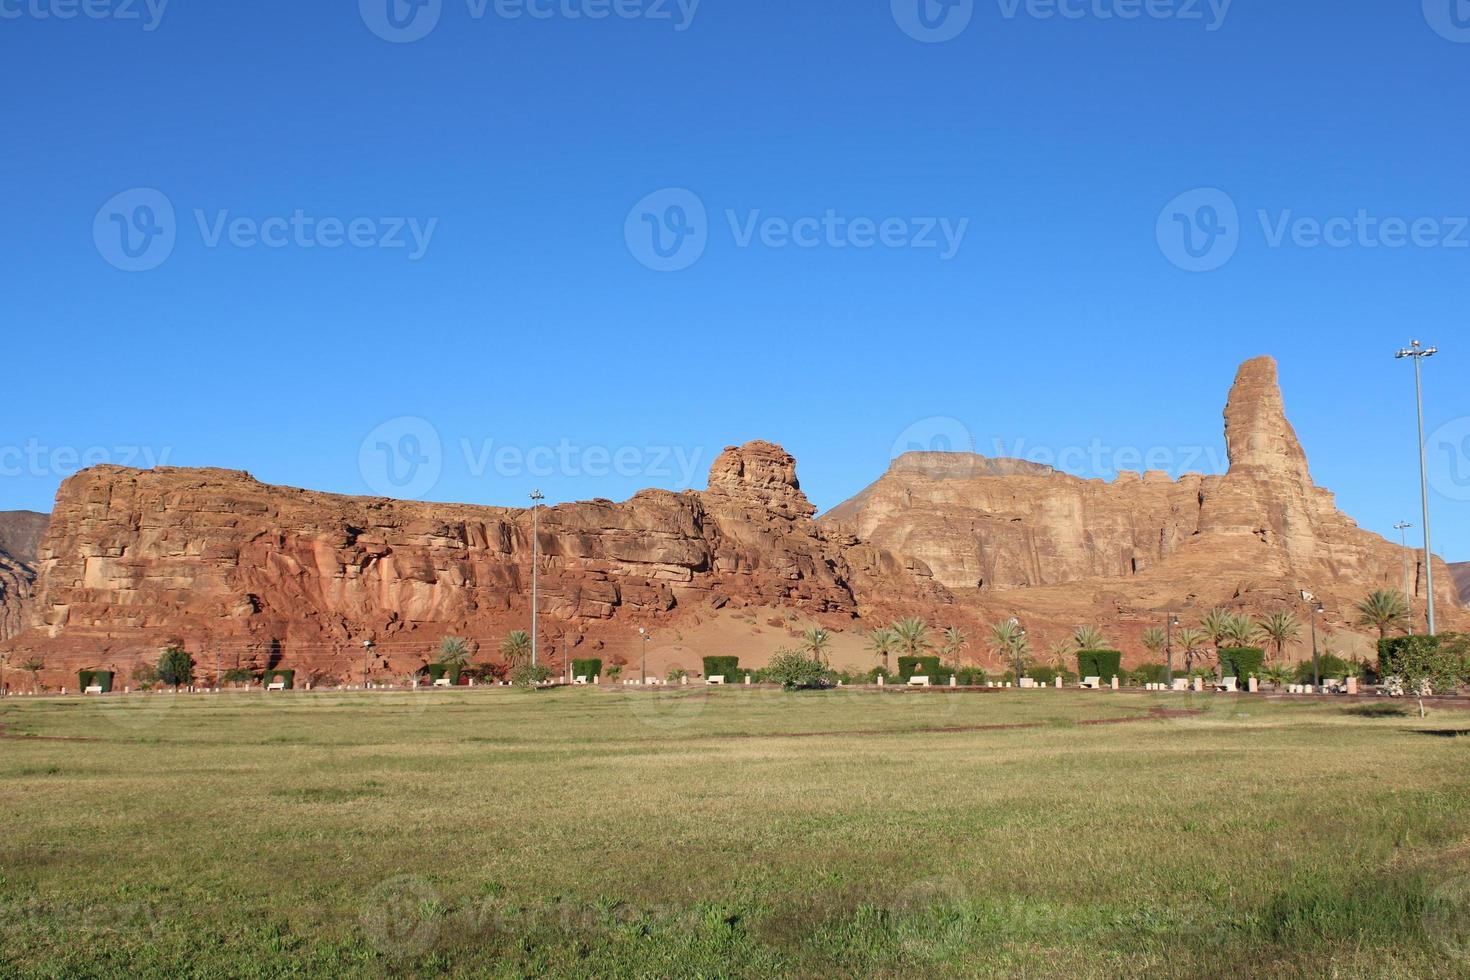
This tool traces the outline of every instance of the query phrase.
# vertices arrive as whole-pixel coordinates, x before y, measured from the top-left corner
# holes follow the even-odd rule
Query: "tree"
[[[468,643],[463,639],[451,636],[446,636],[440,642],[437,653],[440,663],[450,667],[462,669],[467,666],[472,655]]]
[[[1072,637],[1072,641],[1078,650],[1096,650],[1106,648],[1108,642],[1100,628],[1095,626],[1083,626],[1075,630]]]
[[[1358,613],[1356,625],[1373,627],[1379,631],[1380,639],[1385,639],[1393,628],[1404,632],[1408,631],[1411,614],[1408,602],[1403,593],[1398,590],[1388,589],[1375,591],[1356,604],[1355,608]]]
[[[613,664],[604,668],[604,672],[610,683],[617,683],[623,670],[623,665],[617,664]]]
[[[964,648],[968,645],[968,640],[965,634],[957,627],[951,626],[944,631],[944,639],[941,649],[941,653],[954,664],[958,666],[959,657]]]
[[[1284,651],[1287,644],[1299,636],[1302,626],[1296,616],[1288,611],[1279,611],[1272,614],[1258,624],[1257,633],[1274,647],[1276,663],[1284,662]]]
[[[1275,689],[1280,689],[1290,682],[1291,673],[1284,664],[1273,664],[1265,667],[1262,672],[1264,679],[1272,684]]]
[[[1166,650],[1168,643],[1167,633],[1163,628],[1153,627],[1144,630],[1142,637],[1142,645],[1155,657],[1160,655]]]
[[[1025,631],[1016,620],[1011,619],[994,624],[990,628],[989,644],[994,652],[1004,660],[1009,661],[1017,682],[1024,673],[1027,659],[1030,653],[1029,642]]]
[[[1240,647],[1248,646],[1257,635],[1257,625],[1248,615],[1242,614],[1231,615],[1225,626],[1224,639],[1232,645]]]
[[[191,683],[193,679],[194,660],[179,644],[171,644],[162,651],[157,668],[158,679],[164,684],[171,686],[177,691],[180,686]]]
[[[1184,663],[1186,676],[1192,672],[1195,653],[1200,646],[1207,642],[1207,637],[1202,631],[1194,628],[1183,628],[1174,636],[1184,653]]]
[[[812,627],[804,631],[802,643],[803,650],[815,661],[819,663],[827,663],[831,644],[831,637],[829,631],[820,627]]]
[[[1392,667],[1394,674],[1402,680],[1405,693],[1417,697],[1421,718],[1426,717],[1424,698],[1428,689],[1444,691],[1454,689],[1456,682],[1459,665],[1458,658],[1433,637],[1428,637],[1429,642],[1408,642],[1394,655]]]
[[[531,640],[529,634],[522,630],[516,630],[509,633],[502,642],[500,646],[500,651],[512,668],[517,668],[527,664],[531,654]]]
[[[883,671],[887,674],[890,664],[890,655],[899,645],[898,635],[890,628],[880,628],[872,631],[869,635],[868,640],[871,651],[880,658]]]
[[[1201,628],[1215,649],[1215,658],[1218,672],[1220,650],[1235,624],[1235,616],[1230,611],[1217,607],[1208,612],[1202,619]]]
[[[897,638],[899,649],[910,656],[918,656],[933,646],[928,637],[929,626],[922,618],[910,617],[895,623],[892,629]]]
[[[772,658],[763,675],[769,680],[780,684],[787,690],[820,688],[826,686],[826,675],[820,664],[802,652],[782,649],[778,651]]]
[[[45,666],[44,661],[39,658],[33,657],[23,662],[18,665],[20,669],[31,674],[32,680],[32,688],[34,693],[40,693],[39,673]]]

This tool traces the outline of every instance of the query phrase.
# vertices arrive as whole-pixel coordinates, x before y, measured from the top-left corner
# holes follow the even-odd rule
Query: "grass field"
[[[240,976],[430,975],[825,976],[889,975],[1470,977],[1470,734],[1470,713],[1439,709],[1424,720],[1385,707],[1211,696],[1055,692],[794,694],[735,688],[654,693],[595,690],[13,699],[0,706],[0,976]]]

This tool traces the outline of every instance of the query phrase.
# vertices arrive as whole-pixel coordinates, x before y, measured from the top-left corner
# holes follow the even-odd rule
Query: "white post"
[[[1350,696],[1356,696],[1358,693],[1358,680],[1356,676],[1349,676],[1346,681],[1347,685],[1347,689],[1346,693]]]
[[[1259,693],[1259,679],[1253,675],[1249,677],[1248,684],[1248,689],[1250,693]]]
[[[1118,691],[1120,688],[1119,676],[1114,675],[1111,680],[1111,689],[1114,691]]]
[[[1063,679],[1059,674],[1055,679],[1055,688],[1060,690],[1063,686]]]

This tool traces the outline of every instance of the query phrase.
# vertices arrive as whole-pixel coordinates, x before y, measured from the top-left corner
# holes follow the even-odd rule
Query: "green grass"
[[[737,688],[637,693],[596,690],[9,699],[0,706],[0,881],[0,976],[620,975],[625,976],[1135,976],[1470,977],[1470,736],[1470,712],[1432,711],[1429,718],[1267,699],[1038,691],[981,694],[832,692],[796,694]],[[1156,707],[1201,709],[1185,717],[1150,714]]]

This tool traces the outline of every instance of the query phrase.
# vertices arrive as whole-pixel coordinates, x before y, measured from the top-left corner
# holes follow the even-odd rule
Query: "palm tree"
[[[18,664],[20,669],[31,674],[33,691],[36,693],[40,693],[39,677],[39,673],[45,666],[44,661],[39,658],[33,657]]]
[[[1012,619],[991,625],[990,630],[989,645],[1003,659],[1010,661],[1017,683],[1024,672],[1029,651],[1029,641],[1025,631],[1016,620]]]
[[[1224,639],[1233,645],[1242,647],[1249,645],[1257,634],[1257,625],[1250,617],[1244,614],[1231,615],[1225,626]]]
[[[1218,670],[1221,647],[1229,634],[1236,617],[1230,611],[1217,607],[1208,612],[1202,619],[1201,628],[1215,649],[1215,659]]]
[[[1175,639],[1184,652],[1184,662],[1186,675],[1192,672],[1195,651],[1208,640],[1207,636],[1200,630],[1193,628],[1183,628],[1176,634]]]
[[[827,663],[831,642],[831,637],[829,631],[820,627],[812,627],[804,631],[802,645],[803,650],[814,660],[820,663]]]
[[[1284,662],[1284,651],[1287,644],[1298,637],[1301,631],[1301,623],[1290,611],[1276,611],[1258,624],[1258,634],[1272,644],[1275,650],[1277,663]]]
[[[500,645],[500,651],[512,668],[524,666],[530,657],[531,649],[531,642],[529,634],[522,630],[516,630],[508,634]]]
[[[912,617],[895,623],[892,629],[897,638],[899,648],[909,656],[919,656],[923,651],[933,648],[928,636],[929,626],[923,619]]]
[[[1167,632],[1163,628],[1153,627],[1144,630],[1142,637],[1142,644],[1152,655],[1156,657],[1163,653],[1168,644]]]
[[[439,663],[450,667],[462,669],[468,664],[471,654],[469,647],[466,641],[458,637],[446,636],[441,641],[438,648]]]
[[[1262,672],[1265,680],[1271,683],[1276,690],[1285,686],[1289,682],[1290,673],[1285,665],[1281,664],[1267,665]]]
[[[1074,631],[1072,640],[1078,650],[1095,650],[1104,649],[1108,642],[1100,628],[1093,626],[1083,626]]]
[[[957,627],[951,626],[944,631],[944,640],[941,651],[944,656],[957,665],[962,651],[968,644],[968,640],[965,634]]]
[[[1411,615],[1408,602],[1401,590],[1377,590],[1357,603],[1355,607],[1359,615],[1355,625],[1375,627],[1379,631],[1380,640],[1386,639],[1391,628],[1407,632]]]
[[[1052,643],[1049,649],[1052,657],[1052,667],[1059,674],[1065,674],[1068,669],[1069,658],[1075,651],[1074,645],[1069,638]]]
[[[869,635],[868,639],[871,650],[877,657],[881,658],[882,668],[885,673],[889,670],[889,657],[893,650],[897,648],[899,641],[897,635],[891,628],[880,628],[872,631]]]

